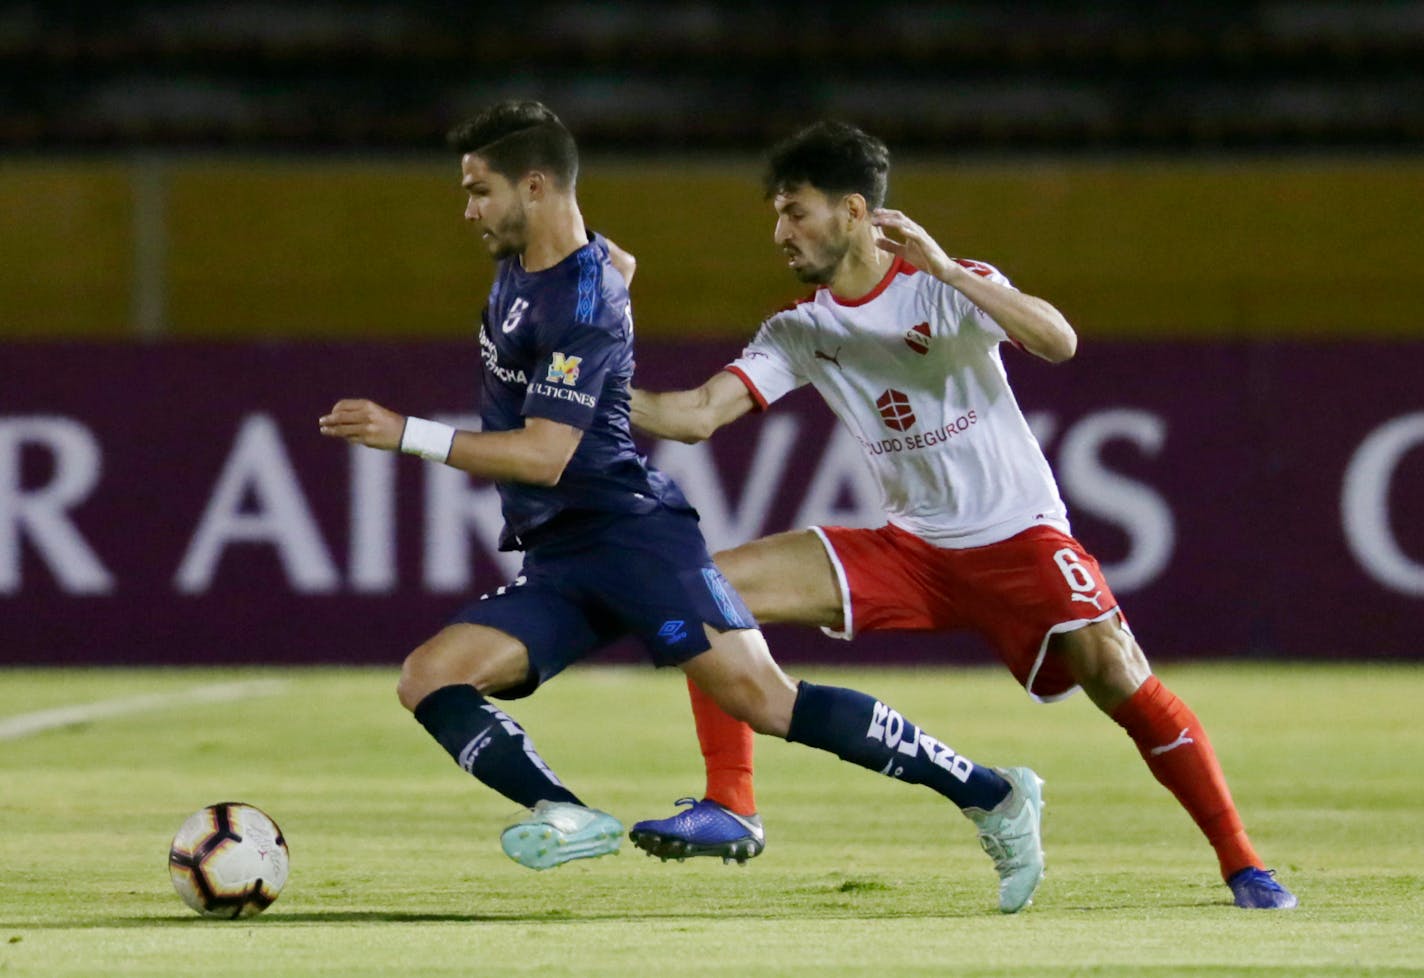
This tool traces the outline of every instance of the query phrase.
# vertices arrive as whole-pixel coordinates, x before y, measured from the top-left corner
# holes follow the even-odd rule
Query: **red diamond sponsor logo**
[[[911,408],[907,395],[897,390],[889,389],[882,393],[876,400],[876,405],[886,426],[895,431],[905,431],[914,425],[916,420]]]
[[[913,327],[904,333],[904,341],[911,350],[922,356],[928,354],[931,332],[928,322],[924,322]]]

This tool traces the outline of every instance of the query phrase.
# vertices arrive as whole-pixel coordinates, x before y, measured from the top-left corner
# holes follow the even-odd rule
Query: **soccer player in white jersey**
[[[1264,867],[1247,836],[1208,738],[1194,713],[1153,675],[1096,561],[1073,536],[1053,475],[1009,387],[1000,352],[1004,343],[1055,363],[1076,353],[1076,332],[1052,304],[1016,290],[1000,271],[982,262],[952,259],[926,231],[901,212],[884,209],[890,155],[881,141],[850,125],[818,122],[772,150],[765,188],[776,214],[775,242],[799,280],[817,286],[812,296],[767,318],[740,357],[697,389],[663,393],[633,390],[633,422],[650,434],[692,443],[809,382],[860,444],[883,494],[886,525],[872,530],[822,527],[773,535],[716,555],[716,562],[760,622],[811,624],[843,638],[875,629],[972,630],[984,635],[1032,698],[1051,702],[1080,688],[1131,737],[1153,774],[1179,801],[1210,841],[1238,907],[1289,908],[1297,901]],[[714,854],[741,861],[762,851],[765,836],[754,809],[751,734],[688,683],[708,774],[706,796],[668,819],[639,822],[630,834],[637,845],[662,858]]]

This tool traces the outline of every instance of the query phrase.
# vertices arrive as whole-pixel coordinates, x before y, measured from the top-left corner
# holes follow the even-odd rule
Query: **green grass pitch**
[[[968,823],[928,790],[896,783],[800,747],[759,739],[759,805],[768,827],[768,851],[743,868],[705,859],[663,864],[632,849],[536,875],[506,860],[496,840],[514,808],[464,775],[394,701],[394,671],[0,671],[0,724],[36,711],[265,676],[280,683],[270,694],[225,704],[155,701],[148,710],[0,740],[0,976],[169,976],[734,976],[1309,976],[1424,975],[1424,668],[1285,665],[1166,666],[1158,674],[1193,706],[1211,733],[1254,842],[1302,901],[1293,913],[1244,912],[1231,907],[1208,847],[1119,731],[1084,699],[1035,707],[1001,670],[801,672],[810,679],[856,686],[883,698],[969,756],[986,763],[1030,763],[1046,778],[1048,875],[1032,908],[1011,918],[996,912],[994,874]],[[700,766],[680,675],[665,670],[580,667],[511,709],[573,790],[628,822],[670,812],[673,798],[701,792]],[[283,895],[263,917],[235,922],[202,920],[181,904],[167,880],[166,845],[185,815],[220,799],[253,802],[278,819],[292,847],[292,876]]]

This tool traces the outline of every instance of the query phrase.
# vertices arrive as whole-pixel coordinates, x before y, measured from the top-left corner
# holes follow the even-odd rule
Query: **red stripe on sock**
[[[688,685],[697,734],[706,769],[706,798],[742,815],[756,814],[753,780],[753,748],[754,734],[750,727],[727,714],[689,678]]]
[[[1246,867],[1263,865],[1248,839],[1210,741],[1193,711],[1153,676],[1111,714],[1113,719],[1128,732],[1156,779],[1171,792],[1190,815],[1216,851],[1223,879]]]

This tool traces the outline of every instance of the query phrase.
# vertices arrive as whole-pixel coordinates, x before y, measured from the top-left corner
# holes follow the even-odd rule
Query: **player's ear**
[[[534,201],[542,199],[548,188],[547,176],[541,171],[532,169],[521,181],[521,187],[527,200]]]
[[[843,198],[842,205],[845,209],[847,220],[847,231],[851,230],[856,224],[866,219],[869,212],[868,202],[860,193],[850,193]]]

